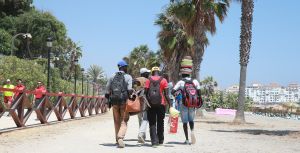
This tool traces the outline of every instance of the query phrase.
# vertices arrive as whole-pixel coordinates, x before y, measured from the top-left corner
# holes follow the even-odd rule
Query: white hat
[[[151,73],[149,72],[151,71],[146,68],[141,68],[140,70],[140,74],[147,73],[145,72]]]
[[[7,79],[6,82],[10,82],[10,79]]]

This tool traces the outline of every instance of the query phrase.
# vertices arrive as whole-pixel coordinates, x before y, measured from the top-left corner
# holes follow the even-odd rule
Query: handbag
[[[136,95],[134,94],[132,99],[127,99],[126,106],[125,110],[127,110],[125,111],[131,114],[136,114],[140,112],[141,110],[141,105],[140,98]]]

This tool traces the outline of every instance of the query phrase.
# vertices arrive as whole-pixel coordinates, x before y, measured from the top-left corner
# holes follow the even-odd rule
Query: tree
[[[12,38],[12,37],[9,33],[4,30],[0,28],[0,43],[1,41],[0,46],[0,53],[6,55],[10,55],[11,47],[11,43],[9,43]]]
[[[170,5],[167,9],[167,14],[172,17],[173,22],[177,22],[180,25],[187,36],[189,41],[193,44],[191,50],[188,50],[193,58],[193,62],[194,66],[193,71],[193,77],[199,79],[200,66],[204,54],[205,48],[208,44],[208,40],[206,35],[208,31],[212,34],[216,33],[215,16],[222,22],[226,15],[229,4],[228,0],[220,0],[216,2],[215,0],[172,0]]]
[[[215,91],[214,90],[215,86],[216,88],[218,84],[217,83],[212,76],[209,76],[205,78],[204,79],[202,82],[201,80],[201,84],[203,87],[202,93],[205,97],[205,101],[208,101],[209,103],[210,108],[212,105],[211,106],[212,98],[214,97],[212,97]]]
[[[156,53],[150,50],[147,45],[141,45],[139,46],[134,48],[130,53],[128,57],[124,57],[124,60],[127,61],[128,65],[128,73],[132,75],[135,78],[140,76],[139,69],[145,67],[149,69],[152,67],[156,66],[160,66],[159,53]]]
[[[250,52],[252,35],[252,24],[253,18],[254,4],[253,0],[241,0],[242,4],[241,10],[242,10],[241,24],[240,43],[240,79],[239,88],[238,103],[238,107],[234,121],[236,123],[245,123],[244,109],[245,101],[245,95],[247,68],[247,64],[248,66]]]
[[[0,17],[11,15],[16,16],[25,12],[25,11],[29,11],[32,8],[31,5],[33,2],[33,0],[0,0]]]
[[[96,88],[99,84],[103,85],[105,85],[100,83],[104,83],[106,82],[106,78],[104,74],[104,72],[100,66],[96,65],[91,65],[88,69],[88,71],[87,71],[92,80],[93,88],[93,95]]]

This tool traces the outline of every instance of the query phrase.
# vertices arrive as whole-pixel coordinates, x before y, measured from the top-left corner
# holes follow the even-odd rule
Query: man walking
[[[7,109],[9,109],[11,106],[13,99],[13,91],[4,91],[4,103]],[[15,88],[13,84],[12,86],[10,79],[7,79],[6,82],[6,84],[2,87],[8,89],[13,89]]]
[[[137,96],[141,97],[142,104],[142,111],[138,114],[139,128],[138,138],[138,142],[143,143],[145,143],[146,136],[146,132],[148,124],[147,112],[148,106],[149,105],[145,95],[144,90],[145,83],[149,76],[151,71],[146,68],[141,68],[140,71],[140,77],[136,78],[134,82],[135,82],[134,90],[135,89],[140,94]]]
[[[112,105],[113,109],[113,114],[115,130],[115,138],[119,148],[124,148],[125,146],[123,139],[124,139],[127,128],[127,123],[129,119],[129,113],[125,111],[126,106],[126,102],[132,93],[132,77],[128,74],[127,73],[127,68],[128,64],[124,61],[122,59],[117,65],[119,69],[120,70],[113,75],[109,80],[107,84],[106,92],[105,97],[110,100],[109,101],[110,105]]]
[[[159,144],[162,145],[164,141],[164,127],[165,109],[166,103],[167,101],[170,107],[170,101],[168,95],[168,81],[159,75],[160,71],[159,67],[153,67],[151,71],[152,75],[146,82],[145,85],[145,93],[148,101],[151,107],[152,108],[149,108],[147,112],[150,129],[150,133],[151,141],[153,147],[157,147]]]

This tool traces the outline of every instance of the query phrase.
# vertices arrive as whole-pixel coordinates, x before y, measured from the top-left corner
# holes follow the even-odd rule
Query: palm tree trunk
[[[238,103],[238,107],[234,121],[234,122],[239,123],[245,123],[244,109],[245,99],[245,94],[246,82],[247,66],[243,65],[241,65],[240,72],[240,77],[239,88]]]
[[[245,99],[246,78],[246,75],[247,65],[249,61],[250,50],[251,46],[252,32],[252,27],[254,4],[253,0],[242,0],[242,12],[241,23],[240,44],[240,66],[241,64],[240,75],[239,93],[238,102],[238,108],[234,121],[236,123],[244,123],[245,121],[244,111]]]

